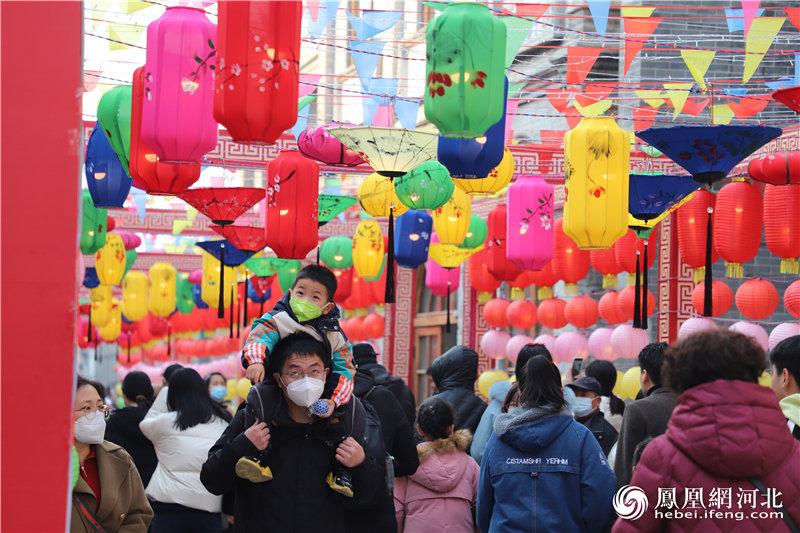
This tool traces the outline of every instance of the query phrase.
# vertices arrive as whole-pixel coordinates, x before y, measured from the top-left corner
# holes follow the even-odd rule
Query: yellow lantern
[[[475,248],[469,249],[460,248],[456,245],[448,244],[434,243],[430,245],[429,254],[429,258],[444,268],[455,268],[459,266],[470,257],[484,248],[483,244]]]
[[[565,135],[565,203],[563,217],[563,231],[574,241],[578,248],[586,250],[610,248],[628,229],[629,167],[629,135],[617,125],[612,117],[584,117],[576,127]]]
[[[101,284],[90,290],[91,310],[91,324],[99,328],[104,326],[109,322],[112,304],[112,290],[110,286]]]
[[[408,210],[408,207],[401,202],[397,196],[391,179],[374,172],[360,183],[357,192],[358,199],[363,210],[372,216],[384,218],[389,216],[392,211],[395,217],[399,216]]]
[[[514,170],[514,160],[511,151],[505,146],[503,157],[501,161],[485,178],[477,179],[452,178],[457,188],[471,195],[486,195],[498,193],[504,189],[510,182],[513,176]]]
[[[126,250],[122,239],[120,235],[112,233],[107,233],[105,245],[98,250],[95,255],[95,266],[100,283],[106,285],[117,285],[122,281],[125,270],[126,262]]]
[[[471,220],[472,208],[470,197],[461,189],[455,188],[452,196],[443,206],[433,212],[433,226],[440,243],[445,244],[459,245],[463,243],[469,230]]]
[[[149,270],[149,279],[150,283],[149,292],[149,309],[154,316],[165,317],[169,316],[176,309],[176,295],[177,273],[175,267],[168,263],[162,262],[153,265]]]
[[[209,253],[203,251],[202,260],[202,274],[201,299],[212,308],[219,309],[219,287],[221,262]],[[225,266],[224,281],[226,286],[223,292],[223,307],[227,307],[231,305],[232,297],[231,293],[236,285],[236,272],[234,268]]]
[[[123,290],[122,295],[122,312],[129,321],[137,321],[142,319],[147,315],[148,299],[148,278],[143,272],[135,271],[129,271],[125,276],[122,283]]]
[[[379,224],[373,220],[362,220],[357,226],[353,240],[353,263],[357,274],[361,279],[373,278],[377,277],[380,273],[384,258],[384,253],[385,249],[383,237]]]
[[[118,338],[121,332],[121,309],[120,302],[116,299],[112,299],[108,323],[104,326],[98,329],[98,333],[103,340],[107,342],[113,342]]]

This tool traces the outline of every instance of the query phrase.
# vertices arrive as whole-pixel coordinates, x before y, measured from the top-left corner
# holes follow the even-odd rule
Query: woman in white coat
[[[221,532],[221,496],[216,496],[207,491],[200,481],[200,471],[208,455],[208,451],[227,427],[221,407],[210,398],[207,387],[198,373],[192,369],[181,369],[171,377],[167,397],[168,412],[149,411],[140,424],[141,432],[153,442],[158,459],[158,465],[146,489],[147,496],[155,513],[150,529],[150,533],[166,533],[178,531],[189,533]]]

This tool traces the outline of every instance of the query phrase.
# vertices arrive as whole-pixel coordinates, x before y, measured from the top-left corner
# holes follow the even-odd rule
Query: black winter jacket
[[[433,379],[439,393],[433,396],[446,401],[454,405],[456,409],[455,430],[468,429],[473,435],[487,405],[474,394],[474,384],[477,379],[478,365],[478,354],[473,350],[464,346],[458,345],[450,349],[435,360],[431,365],[427,372]]]
[[[595,437],[607,458],[618,438],[618,432],[609,422],[605,420],[604,414],[598,410],[586,419],[577,421],[587,427]]]
[[[416,403],[413,393],[403,380],[390,374],[386,368],[379,364],[376,360],[366,361],[357,360],[356,363],[359,369],[363,369],[371,374],[375,380],[375,384],[382,386],[389,390],[395,397],[398,401],[409,424],[412,429],[415,427],[416,413]]]
[[[158,463],[157,456],[153,444],[140,430],[139,425],[149,410],[150,404],[142,403],[136,406],[131,406],[115,410],[107,421],[104,439],[120,446],[126,450],[132,458],[141,478],[144,487],[146,488]]]

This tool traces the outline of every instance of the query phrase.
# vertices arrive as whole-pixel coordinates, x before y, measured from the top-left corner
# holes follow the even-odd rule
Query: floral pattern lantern
[[[800,274],[800,263],[797,258],[800,254],[800,203],[800,185],[788,185],[780,186],[766,185],[763,198],[764,228],[765,241],[768,248],[774,255],[781,257],[780,272],[786,274]]]
[[[152,314],[157,317],[167,317],[175,311],[177,303],[176,296],[177,274],[175,267],[168,263],[157,263],[150,267],[149,272],[149,309]]]
[[[97,107],[97,121],[105,133],[116,155],[126,171],[129,167],[132,103],[132,87],[128,85],[121,85],[113,88],[102,96]]]
[[[553,259],[553,245],[554,241],[553,224],[553,187],[545,182],[540,176],[520,176],[510,188],[508,192],[506,256],[514,265],[523,270],[539,270]]]
[[[304,259],[318,244],[318,211],[319,165],[295,150],[283,151],[268,164],[265,219],[265,228],[268,246],[281,258]]]
[[[500,204],[489,213],[488,222],[488,246],[489,252],[487,266],[490,273],[499,281],[510,281],[515,279],[522,273],[515,264],[508,259],[507,254],[507,208],[506,204]]]
[[[251,1],[223,2],[219,4],[218,17],[217,69],[214,78],[214,118],[227,129],[235,142],[249,144],[274,144],[282,132],[292,127],[297,120],[301,21],[302,6],[300,0],[286,0],[277,2]]]
[[[81,254],[92,254],[104,246],[106,240],[107,230],[107,210],[102,208],[95,207],[91,195],[89,191],[84,190],[82,193],[82,218],[80,242]]]
[[[487,262],[488,254],[488,248],[484,248],[469,258],[468,268],[469,282],[471,288],[478,292],[478,303],[485,303],[489,301],[502,282],[498,281],[488,270]]]
[[[362,220],[357,226],[353,240],[353,246],[352,250],[353,264],[357,275],[363,279],[377,277],[380,273],[383,264],[385,248],[383,236],[379,224],[373,220]]]
[[[410,171],[423,162],[435,157],[438,137],[435,133],[415,130],[363,126],[361,127],[348,127],[330,128],[329,133],[335,137],[344,145],[349,148],[372,167],[378,174],[391,178],[397,178]]]
[[[800,184],[800,150],[788,150],[781,152],[771,152],[752,159],[748,165],[748,173],[752,179],[774,185],[779,185]]]
[[[563,230],[563,217],[558,217],[555,222],[554,239],[554,256],[552,262],[553,272],[557,277],[565,282],[565,294],[577,294],[577,283],[586,277],[590,268],[590,262],[589,251],[580,249],[574,241]]]
[[[320,247],[320,258],[323,264],[332,269],[346,269],[353,265],[352,248],[352,239],[346,236],[333,236],[324,240]]]
[[[504,68],[506,41],[506,26],[491,14],[487,6],[477,3],[454,3],[446,5],[441,15],[428,25],[427,34],[426,67],[427,89],[424,100],[425,115],[439,130],[443,136],[461,138],[474,138],[482,136],[488,128],[499,121],[503,115],[505,77]]]
[[[485,177],[473,179],[471,178],[457,178],[453,177],[453,181],[457,187],[468,194],[477,196],[495,194],[503,190],[512,181],[514,170],[514,159],[510,150],[505,146],[502,159],[499,164],[490,171]]]
[[[433,221],[431,216],[424,211],[410,210],[398,217],[396,224],[395,247],[395,256],[398,266],[415,269],[427,260],[432,231]]]
[[[95,253],[95,266],[100,283],[106,285],[118,285],[122,280],[125,272],[126,260],[126,254],[124,244],[120,235],[111,233],[106,236],[106,244]]]
[[[122,312],[127,319],[131,321],[137,321],[142,319],[147,315],[148,309],[148,278],[143,272],[131,271],[126,274],[123,280],[122,287]]]
[[[705,277],[706,246],[710,246],[711,258],[711,265],[720,258],[715,247],[708,242],[708,233],[707,226],[716,204],[716,195],[707,189],[702,189],[695,192],[692,198],[676,211],[678,239],[678,249],[682,261],[694,269],[694,281],[698,282]]]
[[[196,163],[217,145],[218,126],[213,116],[215,45],[217,27],[209,21],[202,9],[181,6],[167,8],[163,15],[147,27],[147,39],[144,96],[142,113],[141,142],[153,150],[161,160],[170,163]]]
[[[434,210],[440,208],[452,197],[455,186],[444,165],[435,160],[428,160],[411,171],[395,179],[395,191],[398,198],[405,206],[417,210]]]
[[[92,131],[86,150],[85,171],[88,188],[95,207],[122,207],[131,187],[132,181],[128,174],[127,168],[123,166],[114,152],[108,139],[100,126],[96,124]]]
[[[333,123],[302,131],[297,139],[297,147],[305,156],[331,166],[352,167],[365,163],[352,149],[345,146],[335,137],[329,133],[328,129],[342,127],[352,127],[347,124]]]
[[[629,172],[630,136],[616,124],[612,117],[584,117],[579,125],[565,135],[565,178],[564,233],[574,241],[578,248],[584,250],[609,248],[628,230]]]
[[[439,238],[439,242],[446,244],[461,245],[465,239],[471,223],[472,213],[472,206],[470,197],[462,191],[454,189],[451,198],[443,205],[434,211],[433,216],[433,226],[435,231]]]
[[[733,278],[743,278],[743,264],[756,256],[760,247],[763,216],[762,196],[757,187],[750,183],[743,181],[734,181],[722,187],[717,196],[716,205],[713,215],[713,243],[718,253],[726,262],[727,276]]]

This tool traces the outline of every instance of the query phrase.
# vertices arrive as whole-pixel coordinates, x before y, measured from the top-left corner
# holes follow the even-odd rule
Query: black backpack
[[[393,460],[386,450],[385,444],[383,440],[382,424],[379,416],[373,405],[369,402],[368,397],[375,388],[374,386],[360,399],[366,413],[365,438],[366,449],[365,451],[367,455],[377,458],[383,457],[385,461],[385,469],[387,490],[393,495],[394,477],[394,473]]]

